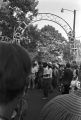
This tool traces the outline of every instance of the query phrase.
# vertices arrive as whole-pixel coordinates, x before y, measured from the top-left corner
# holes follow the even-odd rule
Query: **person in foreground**
[[[16,44],[12,43],[0,42],[0,119],[3,120],[7,120],[11,119],[11,118],[13,111],[16,107],[18,103],[19,99],[22,95],[24,91],[26,81],[27,77],[29,74],[31,70],[31,60],[28,53],[25,50],[25,49]]]
[[[81,86],[80,84],[80,88],[76,90],[75,91],[68,94],[60,95],[57,96],[51,100],[45,105],[40,114],[40,120],[81,120]]]

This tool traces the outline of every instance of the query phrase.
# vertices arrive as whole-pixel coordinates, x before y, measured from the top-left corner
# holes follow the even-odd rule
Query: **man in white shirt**
[[[47,63],[44,63],[43,66],[43,90],[44,98],[42,99],[46,99],[48,97],[49,87],[49,72]]]

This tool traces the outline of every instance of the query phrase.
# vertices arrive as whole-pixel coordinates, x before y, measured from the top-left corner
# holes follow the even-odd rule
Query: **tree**
[[[27,27],[23,35],[25,39],[24,38],[21,42],[21,45],[26,48],[31,52],[34,52],[35,51],[37,46],[37,42],[40,41],[40,32],[37,28],[37,26],[33,26],[31,23],[31,25]]]
[[[14,29],[15,27],[15,29],[19,26],[20,22],[25,21],[29,23],[33,16],[36,16],[38,11],[36,8],[36,7],[38,3],[38,1],[32,0],[5,0],[5,3],[4,0],[3,0],[1,4],[0,11],[0,28],[2,31],[2,35],[4,35],[8,37],[13,38]],[[28,11],[29,12],[33,14],[27,16]]]
[[[71,52],[70,51],[70,43],[68,41],[67,43],[64,47],[63,52],[63,58],[65,61],[69,61],[73,60],[73,56]]]
[[[64,43],[66,43],[66,39],[63,37],[62,37],[61,33],[60,33],[56,30],[55,29],[55,28],[49,25],[45,26],[41,29],[41,42],[45,48],[46,46],[47,48],[47,50],[49,54],[48,53],[50,59],[50,55],[52,58],[53,56],[56,57],[57,55],[57,57],[61,55],[62,55],[64,47]]]

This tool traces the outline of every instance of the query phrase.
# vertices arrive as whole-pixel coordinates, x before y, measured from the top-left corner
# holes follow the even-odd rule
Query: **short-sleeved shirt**
[[[48,69],[49,77],[50,78],[52,78],[52,68],[50,68]]]
[[[49,72],[48,67],[45,67],[43,71],[43,78],[49,78]]]

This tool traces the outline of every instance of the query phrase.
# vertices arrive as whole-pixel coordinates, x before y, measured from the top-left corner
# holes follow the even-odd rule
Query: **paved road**
[[[25,118],[23,119],[28,120],[39,120],[39,118],[40,112],[43,106],[51,99],[59,94],[61,94],[55,89],[53,93],[50,93],[48,99],[44,100],[43,98],[42,100],[43,96],[42,90],[34,89],[32,90],[28,90],[28,95],[27,99],[28,103],[28,110]]]

